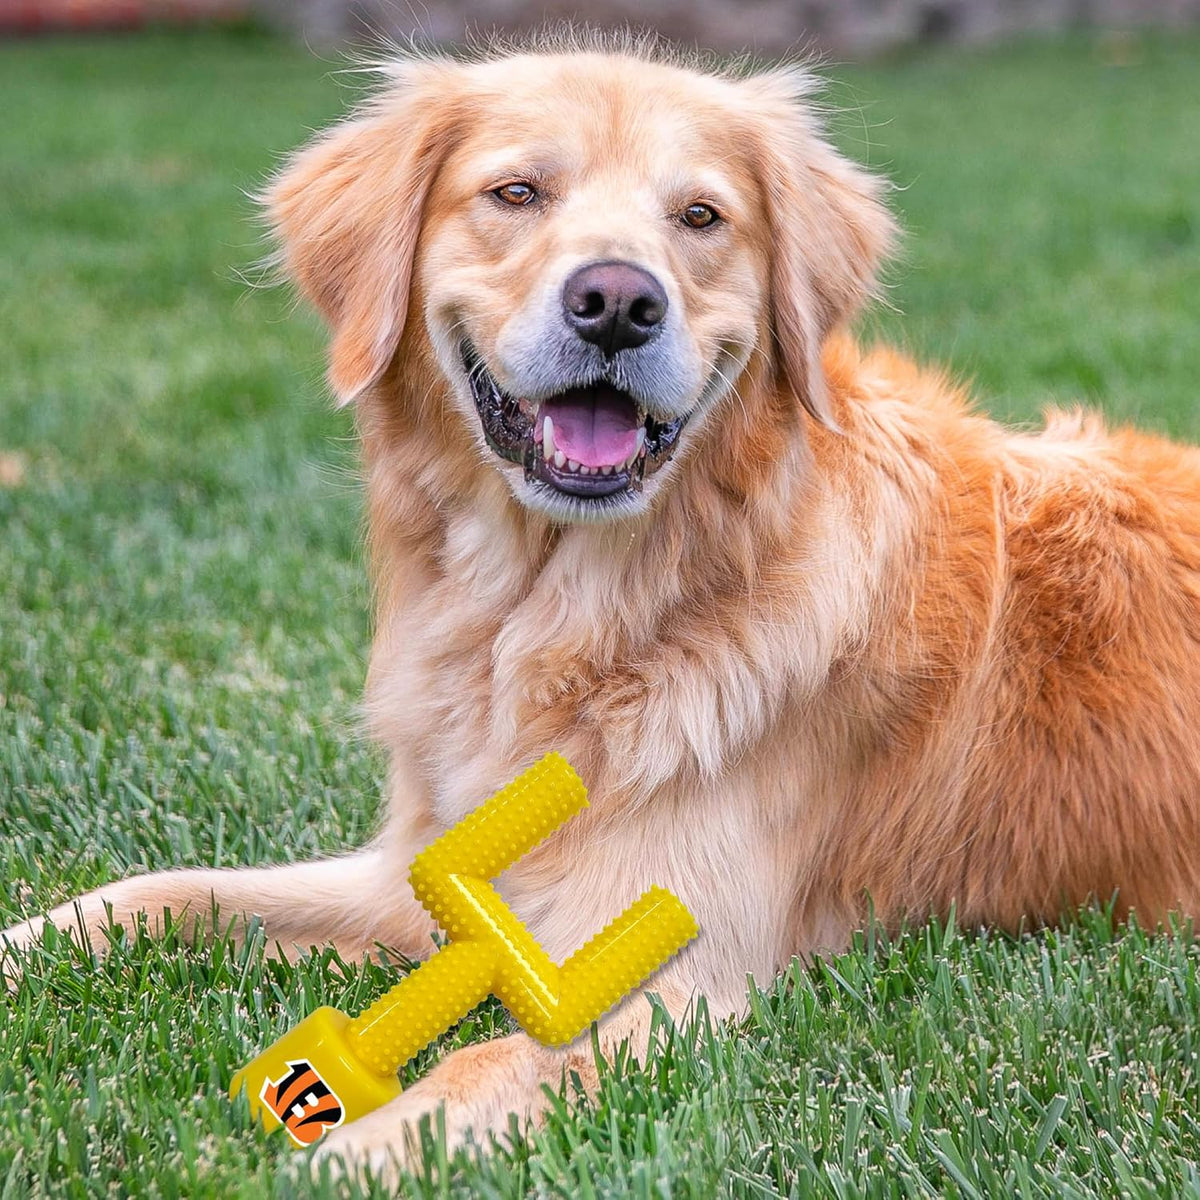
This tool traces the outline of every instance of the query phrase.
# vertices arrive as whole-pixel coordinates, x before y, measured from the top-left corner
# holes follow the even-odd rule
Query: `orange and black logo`
[[[260,1095],[262,1100],[279,1119],[295,1142],[302,1146],[309,1146],[319,1140],[327,1131],[340,1125],[344,1118],[344,1110],[340,1100],[307,1060],[288,1061],[289,1072],[276,1082],[266,1078]]]

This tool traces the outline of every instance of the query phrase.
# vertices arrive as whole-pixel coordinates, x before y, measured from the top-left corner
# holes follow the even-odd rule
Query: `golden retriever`
[[[938,914],[1012,929],[1112,895],[1147,922],[1196,909],[1200,876],[1200,453],[1075,415],[1055,415],[1040,436],[1009,432],[974,412],[947,379],[886,350],[860,351],[846,331],[894,237],[881,181],[835,152],[811,111],[809,73],[789,66],[749,75],[702,68],[632,43],[567,42],[529,51],[398,59],[369,103],[293,157],[265,193],[286,270],[331,326],[330,383],[340,403],[355,405],[364,458],[377,620],[366,693],[370,727],[390,755],[387,819],[375,842],[346,858],[269,869],[167,872],[108,885],[76,902],[89,935],[138,911],[258,913],[271,939],[302,947],[327,941],[356,956],[381,943],[415,957],[430,948],[431,925],[405,882],[415,852],[548,750],[562,751],[590,786],[591,808],[503,877],[502,894],[552,955],[566,956],[653,882],[671,888],[697,916],[702,934],[651,982],[675,1014],[701,993],[717,1015],[740,1010],[749,973],[764,983],[793,956],[844,946],[869,909],[889,926]],[[450,1145],[506,1130],[510,1113],[537,1119],[544,1085],[597,1077],[589,1038],[549,1050],[521,1033],[456,1051],[389,1106],[330,1135],[321,1151],[377,1165],[412,1154],[411,1128],[442,1104]],[[651,1008],[638,993],[600,1023],[601,1046],[644,1046]],[[37,920],[8,932],[19,945],[37,936]],[[76,910],[66,904],[47,919],[69,928]]]

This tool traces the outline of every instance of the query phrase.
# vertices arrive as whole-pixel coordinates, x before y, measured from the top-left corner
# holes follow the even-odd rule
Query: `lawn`
[[[363,841],[372,829],[383,764],[354,732],[369,633],[351,424],[324,400],[320,329],[280,293],[248,289],[242,275],[262,248],[245,191],[351,95],[332,62],[263,37],[205,35],[0,45],[0,829],[0,925],[127,872],[180,864],[229,866],[326,854]],[[1200,952],[1190,940],[1119,929],[1095,909],[1056,932],[1020,939],[928,927],[889,942],[870,935],[841,959],[780,978],[738,1030],[697,1028],[668,1035],[648,1066],[613,1070],[595,1102],[561,1104],[543,1132],[507,1151],[408,1181],[414,1194],[603,1196],[1200,1196],[1200,1085],[1197,1080]],[[1033,421],[1046,403],[1095,403],[1118,417],[1200,441],[1200,36],[1115,43],[1080,38],[979,53],[937,54],[833,71],[839,140],[902,185],[894,200],[910,235],[884,310],[867,326],[978,381],[980,400],[1002,416]],[[230,1072],[318,1003],[358,1008],[389,985],[387,970],[321,955],[293,967],[265,961],[260,938],[241,948],[130,941],[99,966],[53,936],[29,957],[21,990],[0,1000],[0,1200],[28,1195],[332,1196],[223,1098]],[[505,1017],[487,1005],[441,1046],[487,1036]]]

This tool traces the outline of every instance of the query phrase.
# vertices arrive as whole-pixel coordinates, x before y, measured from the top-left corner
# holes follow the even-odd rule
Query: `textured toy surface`
[[[229,1094],[246,1089],[252,1111],[271,1129],[282,1124],[298,1145],[311,1145],[328,1130],[371,1111],[400,1093],[398,1068],[492,992],[531,1036],[551,1046],[569,1042],[695,936],[698,926],[684,905],[666,889],[654,887],[562,964],[555,965],[488,882],[588,804],[585,787],[564,758],[552,753],[542,759],[416,856],[409,875],[416,897],[452,940],[355,1019],[328,1007],[321,1007],[234,1076]]]

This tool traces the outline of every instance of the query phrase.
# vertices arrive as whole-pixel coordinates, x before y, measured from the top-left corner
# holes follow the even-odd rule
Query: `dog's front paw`
[[[311,1155],[310,1163],[313,1174],[318,1177],[326,1172],[334,1176],[347,1176],[365,1183],[370,1179],[383,1180],[394,1187],[403,1172],[420,1172],[423,1161],[420,1130],[422,1118],[428,1117],[430,1131],[436,1142],[445,1136],[447,1156],[465,1141],[465,1129],[462,1137],[452,1137],[445,1124],[443,1103],[439,1098],[427,1099],[417,1094],[419,1086],[414,1090],[403,1094],[394,1101],[360,1119],[328,1133]]]
[[[520,1126],[539,1118],[544,1105],[543,1083],[557,1084],[563,1064],[559,1053],[541,1046],[522,1033],[459,1049],[438,1064],[429,1074],[382,1108],[327,1134],[315,1152],[314,1167],[319,1171],[322,1163],[350,1175],[381,1177],[393,1183],[403,1171],[420,1171],[423,1166],[421,1124],[426,1117],[439,1159],[447,1159],[470,1142],[486,1148],[492,1138],[507,1135],[514,1113]]]
[[[84,961],[96,954],[103,954],[110,943],[104,934],[109,916],[101,903],[88,906],[89,897],[81,897],[42,916],[37,916],[0,932],[0,974],[9,992],[13,991],[26,975],[43,943],[61,954],[65,948],[64,939],[71,944],[73,956],[82,954]],[[47,941],[48,932],[54,935]]]
[[[37,917],[13,926],[0,932],[0,950],[11,949],[19,951],[24,951],[40,940],[46,921],[45,917]]]
[[[23,966],[20,960],[31,947],[40,941],[46,918],[38,917],[11,927],[0,932],[0,978],[8,991],[15,991],[23,975]]]

